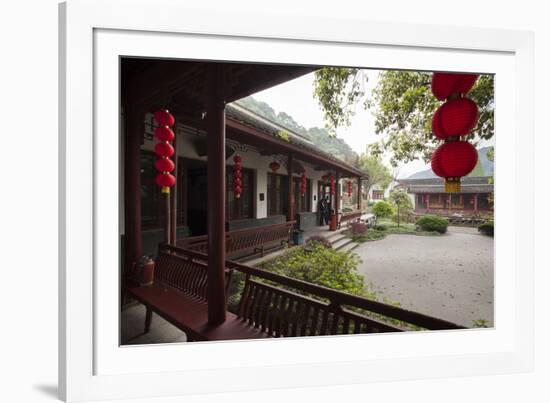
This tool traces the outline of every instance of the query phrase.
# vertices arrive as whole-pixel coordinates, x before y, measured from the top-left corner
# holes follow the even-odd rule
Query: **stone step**
[[[337,250],[339,250],[346,246],[347,245],[353,242],[351,239],[344,237],[342,237],[342,238],[332,244],[332,247]]]
[[[359,245],[359,243],[355,242],[351,241],[353,242],[350,242],[339,249],[341,251],[351,251],[358,247]]]

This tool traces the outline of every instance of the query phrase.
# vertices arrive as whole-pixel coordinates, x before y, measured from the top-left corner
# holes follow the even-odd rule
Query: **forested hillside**
[[[250,96],[237,101],[236,103],[256,113],[297,133],[309,137],[315,145],[324,151],[333,155],[349,163],[355,163],[358,157],[356,153],[352,150],[350,146],[341,139],[330,135],[328,131],[324,128],[314,127],[307,129],[294,120],[294,118],[283,111],[277,113],[270,105],[265,102],[257,100],[254,97]]]

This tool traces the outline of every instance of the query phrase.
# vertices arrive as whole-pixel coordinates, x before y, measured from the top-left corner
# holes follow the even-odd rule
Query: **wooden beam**
[[[208,322],[211,326],[223,323],[226,318],[225,273],[225,220],[226,175],[225,168],[225,109],[223,95],[224,76],[222,68],[215,64],[211,64],[208,69],[207,82],[208,87],[207,100],[207,122],[208,126],[207,143],[207,176],[208,182],[207,186],[208,192],[207,208],[208,222],[208,282],[207,286],[208,306]]]

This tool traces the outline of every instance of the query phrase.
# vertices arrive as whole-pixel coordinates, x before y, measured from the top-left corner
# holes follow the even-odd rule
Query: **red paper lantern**
[[[351,198],[352,194],[352,182],[350,181],[347,182],[348,192],[348,197]]]
[[[168,158],[161,158],[155,161],[155,167],[158,171],[163,172],[171,172],[175,169],[175,165],[173,161]]]
[[[470,99],[466,98],[457,98],[446,102],[439,107],[435,113],[432,120],[432,132],[440,139],[445,139],[452,136],[464,136],[470,133],[476,125],[479,117],[479,113],[476,103]]]
[[[272,171],[273,172],[277,172],[279,170],[280,166],[280,164],[276,161],[272,161],[269,166]]]
[[[302,170],[301,175],[301,176],[300,190],[302,198],[304,196],[306,192],[307,180],[305,171],[303,171]]]
[[[456,193],[460,192],[460,178],[469,174],[476,166],[478,159],[477,152],[473,145],[465,141],[451,141],[443,144],[435,151],[432,157],[432,169],[436,175],[445,178],[445,191]]]
[[[161,141],[165,142],[166,141],[173,141],[175,137],[175,135],[173,131],[167,126],[161,126],[157,128],[156,128],[154,133],[156,138]]]
[[[234,179],[233,182],[233,189],[235,197],[235,198],[239,199],[241,195],[242,191],[242,171],[241,173],[242,168],[241,161],[242,161],[241,157],[238,154],[234,156],[233,161],[234,161],[233,174]]]
[[[335,194],[335,182],[334,177],[332,174],[330,177],[330,194],[333,195]]]
[[[175,177],[171,174],[167,173],[161,173],[156,176],[156,181],[157,185],[163,188],[169,188],[175,185],[176,181]]]
[[[478,74],[465,74],[443,73],[434,73],[432,77],[431,89],[435,97],[440,100],[444,100],[454,93],[460,93],[464,94],[470,91],[474,85],[478,77]]]
[[[157,156],[162,157],[171,157],[174,153],[174,149],[171,144],[170,144],[166,142],[162,142],[156,144],[154,149]]]
[[[167,126],[171,127],[175,124],[175,119],[173,115],[167,110],[160,110],[154,113],[154,118],[157,123],[161,126]]]

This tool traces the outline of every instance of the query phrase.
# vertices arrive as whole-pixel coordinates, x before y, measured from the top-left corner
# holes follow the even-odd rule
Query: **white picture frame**
[[[523,206],[520,214],[516,187],[521,179],[523,197],[533,201],[533,36],[526,32],[314,18],[284,18],[284,33],[277,17],[257,13],[233,14],[194,10],[167,0],[143,1],[72,0],[60,5],[60,273],[59,277],[60,323],[59,391],[66,401],[177,395],[304,386],[331,385],[450,376],[525,372],[533,369],[533,213]],[[110,146],[107,135],[118,131],[118,77],[113,70],[120,55],[336,65],[355,65],[363,67],[486,72],[495,74],[497,149],[496,218],[495,328],[460,331],[293,339],[289,340],[204,343],[134,347],[118,347],[118,243],[109,245],[113,233],[109,223],[118,223],[117,196],[119,160],[115,141]]]

